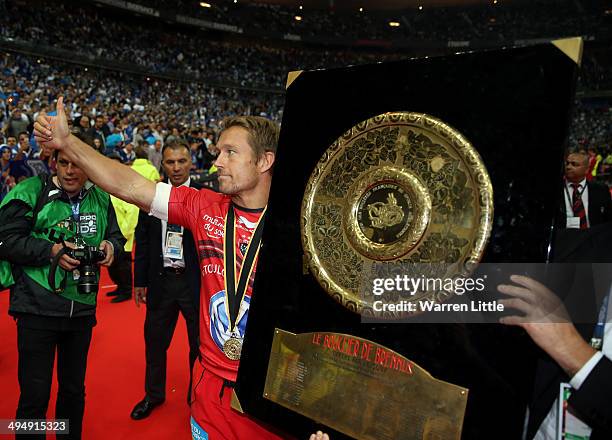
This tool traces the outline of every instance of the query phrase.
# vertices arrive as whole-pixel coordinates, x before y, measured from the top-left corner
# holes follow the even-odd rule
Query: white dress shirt
[[[572,182],[566,181],[565,185],[564,196],[566,211],[566,218],[574,217],[572,202],[574,188],[572,186]],[[588,212],[588,187],[586,184],[586,179],[583,179],[579,184],[578,191],[581,196],[582,202],[585,208],[587,225],[590,227]]]

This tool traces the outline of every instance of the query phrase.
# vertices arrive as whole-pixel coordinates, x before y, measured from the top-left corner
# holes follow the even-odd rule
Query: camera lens
[[[97,272],[95,266],[88,264],[82,264],[81,270],[81,274],[78,285],[78,293],[85,295],[97,292],[98,288]]]

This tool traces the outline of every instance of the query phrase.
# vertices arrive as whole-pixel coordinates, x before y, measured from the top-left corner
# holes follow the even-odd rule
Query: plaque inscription
[[[460,439],[468,393],[467,389],[435,379],[426,371],[408,359],[385,347],[365,339],[343,334],[324,332],[306,333],[298,335],[276,328],[269,362],[264,390],[264,397],[289,409],[357,439],[387,440],[396,439]]]

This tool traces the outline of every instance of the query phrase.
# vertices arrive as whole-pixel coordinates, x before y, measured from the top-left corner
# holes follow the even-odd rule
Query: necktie
[[[579,217],[580,221],[580,229],[586,229],[588,228],[586,216],[586,212],[582,201],[580,189],[580,185],[576,183],[572,183],[571,185],[573,189],[572,200],[572,207],[574,216]]]

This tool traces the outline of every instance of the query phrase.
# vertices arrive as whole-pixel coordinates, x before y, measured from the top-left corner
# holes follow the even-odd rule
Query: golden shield
[[[393,112],[376,116],[358,124],[346,132],[328,148],[313,171],[307,184],[302,204],[301,229],[305,260],[311,272],[326,291],[348,309],[369,316],[395,318],[407,315],[403,312],[373,313],[374,298],[370,289],[372,277],[386,273],[391,278],[398,270],[404,274],[450,279],[469,275],[482,256],[492,227],[493,209],[492,187],[488,173],[478,153],[466,138],[444,122],[425,114],[405,112]],[[445,301],[453,292],[424,290],[410,297],[409,301],[428,299],[438,302]],[[423,267],[430,267],[430,271],[423,272]]]

